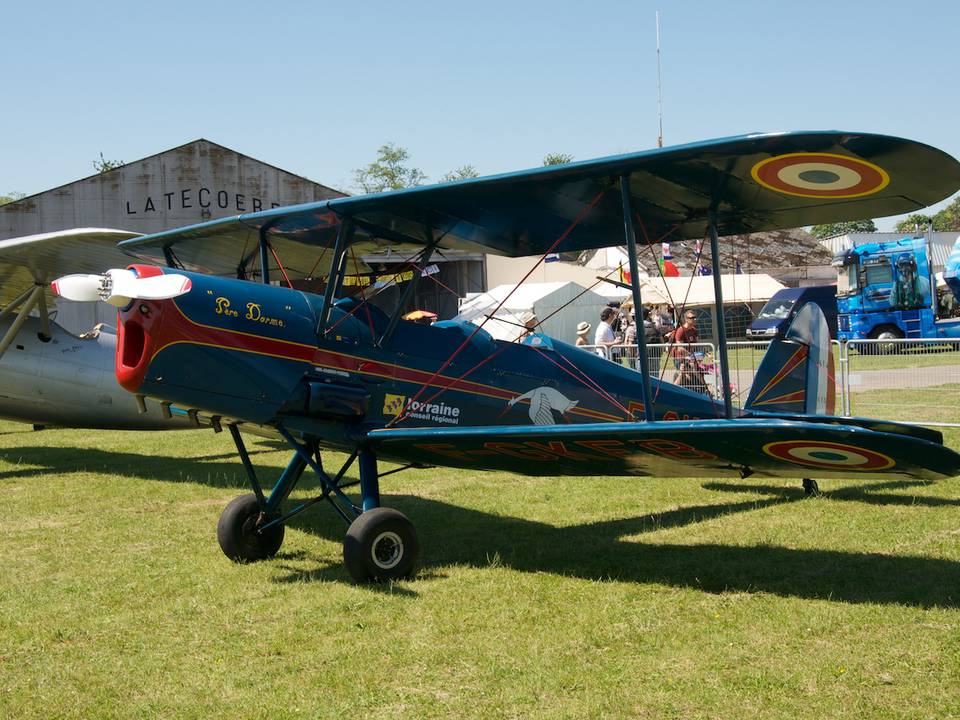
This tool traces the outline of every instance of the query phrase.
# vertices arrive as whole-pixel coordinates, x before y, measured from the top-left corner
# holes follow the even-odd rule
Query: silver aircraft
[[[41,426],[52,425],[83,428],[141,429],[174,429],[195,426],[199,421],[173,407],[141,399],[120,388],[113,373],[117,331],[108,323],[99,323],[78,335],[57,324],[49,281],[69,270],[96,272],[127,264],[132,260],[115,246],[121,240],[136,237],[137,233],[110,229],[82,228],[22,237],[0,241],[0,352],[0,417]]]

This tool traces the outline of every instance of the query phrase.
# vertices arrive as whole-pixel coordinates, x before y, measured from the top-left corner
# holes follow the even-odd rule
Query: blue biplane
[[[102,299],[119,306],[116,378],[129,392],[186,408],[191,417],[230,430],[253,489],[225,508],[217,526],[220,546],[230,559],[250,561],[274,556],[283,541],[285,522],[316,502],[327,501],[347,522],[344,563],[355,581],[408,577],[416,565],[420,545],[413,524],[400,512],[380,505],[378,461],[396,462],[402,469],[436,465],[548,475],[848,477],[857,474],[933,479],[960,474],[960,457],[932,430],[893,422],[833,416],[830,340],[823,315],[811,304],[797,316],[786,336],[772,342],[744,408],[733,407],[726,361],[720,274],[714,274],[724,397],[718,400],[634,371],[535,332],[519,344],[494,340],[481,326],[449,321],[426,326],[401,319],[432,255],[450,247],[518,257],[628,245],[634,303],[641,306],[637,245],[706,238],[716,259],[720,235],[914,212],[960,189],[960,162],[934,148],[898,138],[861,133],[807,132],[749,135],[387,193],[336,199],[243,215],[124,241],[120,247],[148,262],[101,276],[73,275],[54,282],[54,290],[73,299]],[[343,296],[344,278],[371,271],[362,258],[389,249],[413,270],[392,313],[381,310],[365,296]],[[293,457],[268,493],[252,469],[237,425],[266,427],[289,443]],[[323,489],[317,497],[288,508],[285,501],[308,466]],[[311,276],[320,258],[327,263],[322,295],[293,289],[295,280]],[[344,450],[350,457],[335,473],[324,470],[321,449]],[[639,368],[647,368],[643,333],[638,333]],[[359,481],[344,475],[357,462]],[[345,491],[359,484],[359,502]],[[278,269],[289,287],[277,287]]]

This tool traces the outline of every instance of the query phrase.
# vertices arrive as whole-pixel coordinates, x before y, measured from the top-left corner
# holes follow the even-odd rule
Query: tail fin
[[[808,303],[801,308],[784,337],[773,340],[757,372],[744,409],[778,413],[823,415],[834,413],[835,399],[833,355],[831,351],[829,331],[825,317],[816,303]]]

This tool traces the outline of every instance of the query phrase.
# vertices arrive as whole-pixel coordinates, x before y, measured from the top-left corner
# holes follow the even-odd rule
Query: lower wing
[[[909,479],[935,480],[960,474],[960,455],[941,444],[935,431],[922,434],[900,432],[895,424],[887,424],[882,432],[865,426],[765,418],[753,419],[641,423],[613,423],[542,426],[493,426],[466,428],[423,428],[374,430],[367,435],[374,449],[382,457],[413,463],[477,469],[509,471],[529,475],[727,476],[732,474],[783,477],[849,477],[866,473]]]

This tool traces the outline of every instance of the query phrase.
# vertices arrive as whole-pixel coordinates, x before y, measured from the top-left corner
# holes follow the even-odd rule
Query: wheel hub
[[[398,534],[391,531],[387,531],[378,535],[373,542],[371,546],[371,557],[374,564],[379,568],[383,570],[388,570],[393,568],[398,565],[403,556],[404,545],[402,540]]]

